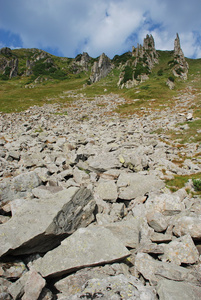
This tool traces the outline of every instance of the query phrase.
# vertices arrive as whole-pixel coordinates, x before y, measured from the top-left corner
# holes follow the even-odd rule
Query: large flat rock
[[[59,237],[65,234],[71,234],[80,227],[86,227],[94,218],[93,213],[95,206],[95,201],[94,201],[90,190],[82,188],[82,190],[72,186],[71,188],[62,191],[47,199],[33,199],[25,202],[11,219],[0,227],[0,235],[1,239],[0,250],[0,256],[4,255],[9,252],[13,254],[28,254],[36,252],[45,252],[58,245]]]
[[[49,252],[43,257],[36,260],[34,264],[34,268],[44,277],[48,277],[50,276],[55,277],[75,271],[84,267],[94,266],[119,261],[126,257],[130,255],[130,253],[121,241],[109,230],[103,227],[94,226],[90,226],[90,228],[80,228],[69,237],[62,241],[61,245]]]
[[[200,286],[196,286],[186,282],[178,282],[170,280],[164,279],[160,281],[159,282],[157,286],[157,292],[159,296],[160,300],[190,300],[188,299],[194,300],[201,299],[201,288]]]
[[[163,181],[159,179],[152,175],[144,175],[136,173],[121,173],[119,177],[117,183],[118,188],[119,187],[119,199],[130,200],[140,196],[143,196],[148,193],[162,189],[165,185]]]

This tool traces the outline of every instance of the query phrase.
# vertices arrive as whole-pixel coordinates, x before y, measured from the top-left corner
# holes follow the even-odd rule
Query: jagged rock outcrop
[[[91,71],[90,82],[93,83],[94,83],[105,77],[109,74],[113,67],[110,59],[103,53],[99,58],[99,60],[95,62],[94,63],[94,64]]]
[[[185,59],[184,54],[181,48],[180,41],[180,39],[178,34],[177,32],[176,38],[174,42],[174,62],[173,73],[175,77],[179,77],[185,80],[187,79],[188,69],[189,68],[188,64]]]
[[[158,55],[155,48],[155,44],[154,39],[152,35],[147,35],[145,39],[144,38],[143,46],[140,44],[138,44],[136,49],[133,45],[132,52],[132,59],[126,63],[126,64],[119,78],[118,85],[119,87],[124,88],[122,87],[130,88],[137,85],[141,82],[145,81],[149,78],[148,75],[151,71],[155,64],[158,63]]]
[[[17,76],[18,74],[18,58],[12,58],[12,53],[11,49],[6,47],[7,48],[4,48],[0,49],[0,54],[4,55],[2,56],[4,57],[0,58],[0,70],[1,74],[5,76],[5,78],[10,78],[10,79]]]
[[[88,54],[87,52],[83,52],[83,54],[76,55],[78,56],[75,59],[75,60],[74,64],[79,66],[80,68],[81,66],[81,71],[84,70],[84,71],[88,71],[89,67],[89,63],[91,59],[91,58]]]

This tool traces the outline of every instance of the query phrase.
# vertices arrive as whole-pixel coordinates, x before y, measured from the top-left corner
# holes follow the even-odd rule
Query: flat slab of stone
[[[18,209],[13,217],[7,222],[0,226],[0,236],[1,240],[0,249],[0,256],[4,255],[9,252],[15,255],[18,254],[28,254],[36,252],[45,252],[58,245],[58,236],[65,234],[70,234],[80,227],[84,227],[91,223],[94,217],[93,213],[95,206],[95,201],[94,201],[90,190],[84,188],[80,189],[72,187],[58,193],[53,196],[46,199],[34,199],[27,201]]]
[[[178,282],[170,280],[163,279],[158,283],[157,288],[157,292],[159,296],[160,300],[187,300],[191,299],[192,300],[196,300],[201,299],[201,287],[190,284],[186,282]]]
[[[112,233],[118,237],[124,244],[127,247],[133,248],[137,248],[139,244],[140,236],[140,228],[141,222],[139,218],[136,218],[132,217],[125,221],[115,222],[111,224],[105,225],[105,229],[106,228],[112,231]]]
[[[89,279],[86,284],[82,286],[81,292],[64,298],[66,300],[92,299],[120,299],[129,300],[134,299],[151,300],[155,300],[157,299],[152,287],[148,286],[144,286],[136,277],[132,276],[126,276],[121,274],[114,276],[109,276],[105,278],[97,278]]]
[[[156,285],[161,279],[166,278],[171,280],[180,281],[187,281],[193,283],[198,283],[198,281],[197,274],[192,272],[186,268],[177,265],[173,263],[169,263],[158,261],[153,258],[149,255],[145,253],[139,253],[136,255],[135,262],[135,266],[139,273],[140,272],[143,276],[143,277],[150,281],[151,285]]]
[[[121,173],[119,177],[117,183],[118,188],[119,187],[119,199],[130,200],[140,196],[143,196],[148,193],[151,192],[162,189],[165,185],[163,181],[159,179],[152,175],[145,175],[134,173]]]
[[[103,227],[94,226],[90,226],[90,228],[80,228],[69,237],[62,241],[61,245],[49,252],[43,257],[35,261],[33,265],[36,270],[44,277],[55,277],[75,271],[84,267],[94,266],[119,261],[126,257],[130,256],[130,253],[121,241],[109,230]]]
[[[189,234],[176,239],[175,239],[168,244],[164,244],[164,254],[159,258],[163,261],[170,261],[178,265],[180,265],[183,263],[188,264],[192,264],[196,263],[199,259],[199,253],[190,235]]]

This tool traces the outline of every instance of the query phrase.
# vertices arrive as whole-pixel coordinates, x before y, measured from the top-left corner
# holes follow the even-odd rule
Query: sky
[[[201,0],[87,0],[0,0],[0,48],[4,47],[17,48],[38,48],[46,51],[54,55],[74,58],[79,53],[87,52],[92,57],[97,57],[104,52],[108,56],[112,58],[117,54],[119,55],[132,50],[132,45],[136,47],[138,43],[143,44],[143,40],[147,34],[152,34],[155,41],[156,50],[173,50],[177,32],[180,38],[181,46],[185,56],[191,58],[201,58]]]

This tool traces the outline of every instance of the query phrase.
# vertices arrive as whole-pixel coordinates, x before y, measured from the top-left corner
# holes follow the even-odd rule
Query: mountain
[[[174,50],[170,51],[164,51],[156,50],[153,35],[147,35],[144,40],[142,45],[133,46],[132,51],[119,55],[115,55],[112,60],[103,53],[99,57],[95,58],[90,57],[86,52],[78,55],[74,58],[56,57],[42,50],[36,49],[18,49],[12,50],[8,47],[0,49],[0,73],[1,97],[0,110],[5,111],[22,110],[29,107],[31,98],[33,103],[41,105],[53,96],[58,98],[62,90],[86,89],[84,91],[91,96],[97,94],[114,92],[132,100],[137,88],[144,89],[140,94],[140,99],[145,100],[158,97],[155,91],[156,89],[165,100],[167,96],[174,95],[168,89],[175,91],[187,82],[189,70],[194,68],[196,64],[200,66],[200,60],[185,59],[180,43],[179,35],[177,33],[174,45]],[[32,89],[31,94],[23,89]]]

